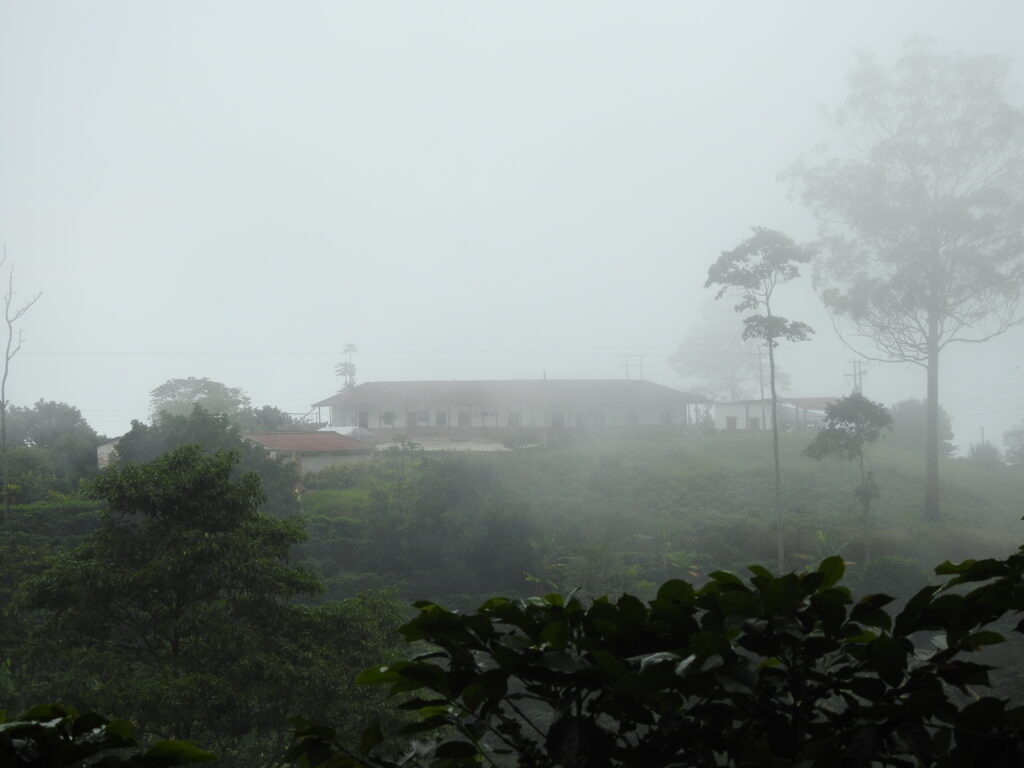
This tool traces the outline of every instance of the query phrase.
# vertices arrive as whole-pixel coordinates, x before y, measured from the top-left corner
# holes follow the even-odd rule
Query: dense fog
[[[254,402],[300,413],[341,386],[333,370],[346,343],[357,343],[357,380],[643,378],[685,389],[669,358],[710,313],[712,293],[703,287],[709,264],[759,226],[776,227],[802,242],[816,238],[815,221],[777,174],[821,143],[843,146],[821,111],[841,105],[857,50],[891,64],[913,36],[931,37],[938,52],[1017,55],[1024,8],[1012,2],[807,3],[311,3],[15,3],[0,4],[0,226],[19,297],[43,296],[21,323],[26,343],[13,364],[7,398],[22,406],[41,398],[75,404],[99,432],[115,436],[149,413],[149,391],[170,377],[205,376],[246,390]],[[941,398],[962,449],[985,433],[992,440],[1024,417],[1019,329],[984,345],[953,348],[943,358]],[[782,312],[816,327],[814,340],[778,351],[793,396],[837,396],[850,391],[853,354],[840,344],[805,275],[779,294]],[[925,394],[924,371],[904,365],[867,365],[863,392],[886,404]]]

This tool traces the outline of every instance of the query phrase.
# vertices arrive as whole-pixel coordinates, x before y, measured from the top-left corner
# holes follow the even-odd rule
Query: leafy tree
[[[701,323],[691,330],[670,359],[672,366],[692,390],[714,400],[733,402],[763,396],[763,384],[760,345],[753,339],[742,337],[742,328],[737,326],[735,314],[723,311],[720,304],[712,304],[702,315]],[[780,389],[788,386],[788,377],[777,368],[776,377]]]
[[[230,419],[244,433],[288,431],[299,431],[314,430],[319,426],[306,422],[297,420],[287,413],[274,406],[265,405],[260,408],[247,406],[232,414],[228,414]]]
[[[53,457],[46,449],[29,447],[16,447],[8,449],[9,480],[8,485],[8,493],[14,504],[26,504],[42,500],[56,487],[57,481]]]
[[[925,401],[914,399],[899,401],[891,407],[891,414],[893,419],[892,432],[886,437],[889,444],[909,451],[920,451],[925,447],[927,440],[927,424],[929,409]],[[938,418],[938,434],[940,455],[947,458],[954,455],[957,447],[951,442],[954,436],[949,415],[941,405],[937,408]]]
[[[240,388],[228,387],[222,383],[206,378],[189,377],[170,379],[151,391],[151,412],[154,419],[164,412],[174,415],[189,415],[196,406],[215,414],[234,414],[250,406],[249,399]]]
[[[84,418],[78,408],[67,404],[40,399],[31,407],[10,406],[8,414],[8,439],[11,446],[22,446],[43,451],[49,456],[52,463],[54,476],[62,482],[61,490],[67,491],[75,489],[81,479],[92,476],[97,470],[96,447],[102,440]]]
[[[818,460],[828,457],[834,457],[849,461],[857,460],[859,472],[859,483],[854,493],[861,505],[863,532],[864,564],[871,561],[870,541],[871,537],[870,510],[872,500],[878,497],[879,491],[871,471],[865,469],[864,445],[875,443],[886,429],[890,428],[892,417],[884,406],[865,397],[858,391],[827,406],[825,424],[805,450],[805,455]]]
[[[279,408],[268,405],[252,407],[250,399],[242,389],[230,387],[209,378],[170,379],[151,392],[151,409],[153,421],[157,421],[163,413],[175,416],[188,416],[197,406],[208,413],[225,415],[244,432],[305,431],[319,427],[297,419]]]
[[[720,286],[716,298],[731,292],[740,299],[735,308],[737,312],[754,312],[744,318],[743,340],[758,338],[764,342],[768,353],[775,485],[774,489],[775,503],[778,569],[781,574],[785,566],[778,437],[777,392],[775,348],[780,340],[801,341],[808,339],[814,330],[804,323],[773,314],[772,303],[777,286],[799,276],[799,265],[811,260],[814,252],[797,244],[782,232],[761,227],[753,227],[754,234],[731,251],[725,251],[709,269],[705,287]]]
[[[283,746],[285,717],[301,710],[315,716],[350,719],[358,712],[374,711],[373,697],[355,692],[347,682],[355,666],[388,649],[382,626],[397,618],[393,603],[385,597],[314,607],[293,604],[294,597],[314,594],[321,588],[312,573],[289,563],[289,550],[304,537],[298,522],[261,515],[257,508],[263,499],[258,476],[249,472],[234,479],[237,457],[224,451],[207,457],[199,446],[184,446],[146,464],[115,465],[92,482],[93,493],[109,506],[101,528],[78,548],[58,558],[47,571],[24,586],[19,608],[34,615],[35,629],[25,657],[17,657],[21,697],[66,701],[132,717],[145,733],[173,739],[196,739],[230,758],[225,764],[251,765],[265,761]]]
[[[1024,421],[1022,423],[1006,431],[1003,436],[1003,442],[1005,450],[1005,461],[1010,465],[1019,468],[1024,467]]]
[[[954,343],[985,342],[1024,320],[1021,303],[1024,275],[1024,113],[1007,99],[1009,62],[1000,58],[938,54],[925,44],[913,43],[890,70],[865,57],[849,77],[850,91],[844,107],[832,114],[832,122],[849,140],[854,154],[828,158],[816,165],[803,161],[792,169],[800,194],[820,222],[826,255],[815,271],[815,284],[849,346],[869,359],[918,365],[927,371],[927,414],[925,519],[934,521],[940,518],[938,461],[940,456],[939,363],[941,352]],[[859,347],[859,339],[869,339],[874,349]]]
[[[967,454],[964,458],[964,461],[979,468],[989,470],[998,469],[1004,466],[1003,458],[998,448],[993,444],[987,441],[983,441],[978,443],[970,443]]]
[[[845,565],[837,555],[826,559],[813,571],[776,576],[755,565],[748,581],[719,570],[699,590],[681,580],[667,581],[647,605],[631,595],[590,602],[554,595],[522,601],[492,598],[471,614],[454,613],[432,602],[418,603],[419,614],[400,630],[408,643],[430,643],[431,651],[399,663],[374,666],[360,675],[363,682],[387,685],[419,720],[404,730],[419,739],[401,761],[374,756],[382,730],[369,728],[357,748],[325,729],[300,722],[288,759],[303,766],[421,766],[457,768],[498,762],[508,754],[521,766],[661,767],[676,766],[964,766],[1020,765],[1024,757],[1024,708],[976,690],[989,684],[989,667],[971,657],[1006,638],[987,627],[1002,617],[1024,611],[1024,548],[1008,558],[941,564],[936,572],[949,577],[944,585],[922,587],[895,616],[886,609],[892,598],[876,593],[857,600],[840,583]]]
[[[187,416],[163,412],[155,418],[152,425],[133,420],[131,430],[119,440],[115,453],[116,462],[138,464],[150,462],[182,446],[197,444],[210,454],[220,451],[233,451],[240,457],[239,466],[241,471],[257,473],[261,479],[264,491],[268,498],[267,508],[275,514],[286,515],[297,512],[296,489],[300,478],[294,465],[272,459],[262,447],[244,440],[239,430],[226,414],[212,414],[198,406]]]

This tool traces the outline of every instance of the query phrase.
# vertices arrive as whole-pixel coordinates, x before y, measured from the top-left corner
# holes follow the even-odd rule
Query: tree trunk
[[[929,323],[927,345],[928,356],[927,363],[926,437],[925,519],[930,522],[937,522],[940,518],[939,489],[939,446],[938,375],[939,365],[938,330],[938,313],[932,312],[929,316]]]
[[[777,559],[778,574],[784,573],[785,565],[784,540],[781,495],[781,484],[779,450],[779,434],[777,400],[773,338],[769,337],[767,341],[769,361],[769,366],[771,401],[772,431],[774,471],[774,497],[776,517]]]
[[[12,355],[11,349],[13,340],[13,327],[8,319],[7,325],[8,335],[5,353],[5,361],[0,382],[0,475],[2,475],[2,495],[3,527],[4,539],[10,542],[9,529],[11,511],[9,477],[9,462],[7,440],[7,412],[6,387]]]
[[[10,508],[7,441],[6,424],[6,412],[7,404],[3,394],[4,387],[0,385],[0,482],[2,482],[2,509],[3,519],[2,524],[5,541],[10,541],[9,530]]]
[[[857,457],[859,465],[862,510],[863,520],[863,533],[864,537],[863,546],[863,565],[865,566],[870,562],[871,554],[871,529],[870,510],[872,489],[870,486],[865,470],[864,459],[862,450],[860,450]]]

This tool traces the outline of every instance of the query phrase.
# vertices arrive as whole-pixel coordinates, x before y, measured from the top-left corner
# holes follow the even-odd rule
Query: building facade
[[[368,382],[314,404],[317,409],[330,409],[330,427],[358,427],[387,435],[447,437],[490,437],[502,439],[524,435],[615,430],[639,430],[684,431],[695,423],[696,409],[705,400],[678,390],[642,380],[516,380],[510,381],[442,381]]]
[[[718,430],[731,431],[755,431],[772,429],[772,413],[771,400],[767,399],[714,404],[715,426]],[[788,430],[817,429],[825,422],[825,407],[836,398],[779,398],[778,403],[779,424],[781,429]]]

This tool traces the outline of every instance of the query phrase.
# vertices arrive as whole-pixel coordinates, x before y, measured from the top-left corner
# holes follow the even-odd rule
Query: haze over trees
[[[923,399],[906,399],[896,403],[890,408],[893,421],[891,432],[884,436],[885,443],[912,451],[923,452],[927,444],[928,436],[928,405]],[[938,448],[940,457],[949,458],[955,454],[957,446],[952,442],[954,435],[950,418],[946,410],[940,405],[937,409]]]
[[[840,593],[818,594],[815,571],[760,582],[738,589],[734,580],[748,562],[772,562],[770,467],[764,434],[709,435],[697,441],[625,440],[539,448],[524,452],[447,456],[421,451],[386,451],[376,461],[340,466],[306,478],[296,495],[296,476],[274,476],[276,462],[257,462],[227,417],[196,410],[189,417],[165,415],[154,425],[140,424],[122,440],[120,460],[95,483],[96,499],[55,497],[39,504],[16,506],[12,547],[0,547],[0,708],[14,713],[29,703],[57,701],[134,719],[145,738],[190,736],[234,765],[260,765],[287,743],[289,729],[281,713],[300,713],[325,725],[296,720],[304,744],[315,751],[324,739],[355,746],[365,717],[381,717],[382,733],[397,734],[397,712],[382,710],[371,688],[350,685],[356,668],[390,666],[399,608],[369,587],[456,607],[473,628],[486,625],[470,611],[490,594],[526,599],[520,615],[538,619],[525,633],[543,633],[545,649],[520,648],[538,675],[575,685],[581,675],[544,666],[571,657],[613,687],[635,674],[657,686],[702,685],[724,667],[713,653],[694,681],[654,658],[641,669],[627,639],[667,578],[690,580],[701,631],[677,636],[685,649],[714,648],[743,657],[747,641],[784,649],[820,647],[820,631],[776,633],[758,601],[791,600],[796,583],[810,590],[794,607],[800,617],[833,616],[842,602],[849,618],[837,628],[844,668],[879,695],[877,714],[905,693],[866,682],[913,652],[880,626],[866,624],[879,603],[844,602]],[[945,530],[930,528],[912,510],[922,476],[904,451],[880,444],[876,468],[885,495],[871,506],[880,523],[871,567],[851,557],[850,475],[846,467],[800,458],[811,435],[796,431],[779,436],[789,497],[807,506],[806,517],[790,506],[786,534],[791,557],[817,563],[816,541],[852,560],[850,584],[878,584],[907,597],[928,581],[922,564],[1004,550],[1018,524],[1012,505],[1020,496],[1024,474],[1006,472],[983,478],[964,462],[949,462],[952,493]],[[565,620],[571,636],[613,655],[577,653],[572,642],[559,649],[558,607],[543,595],[575,591],[581,612]],[[778,667],[766,663],[745,699],[748,713],[778,714],[763,698],[779,682]],[[320,604],[323,594],[271,595],[298,563],[338,604]],[[259,470],[266,488],[291,501],[259,507],[257,523],[241,499],[254,484],[243,468]],[[493,675],[458,681],[504,710],[507,705]],[[743,617],[767,632],[725,637],[712,622]],[[311,534],[309,540],[289,547],[291,560],[281,560],[282,540],[299,530],[298,509]],[[574,720],[552,731],[551,745],[563,745]],[[819,655],[789,667],[817,675]],[[685,709],[695,726],[712,706]],[[630,696],[617,689],[598,695],[626,704]],[[549,685],[544,701],[559,710],[557,691]],[[839,674],[819,689],[845,690]],[[812,730],[831,733],[846,727],[839,721]],[[873,634],[848,640],[855,623]],[[792,742],[774,742],[779,754],[791,754]],[[628,763],[630,741],[621,741],[619,756]],[[427,614],[448,623],[446,611],[430,609]],[[779,627],[798,619],[782,610]],[[875,741],[901,750],[898,738]],[[496,641],[509,628],[494,624]],[[928,621],[950,603],[940,600]],[[1017,691],[1012,680],[997,693]],[[838,741],[854,737],[854,725]]]
[[[222,383],[207,378],[189,377],[170,379],[151,391],[151,415],[155,417],[165,412],[171,415],[189,415],[197,405],[211,414],[233,414],[250,405],[250,401],[241,388],[229,387]]]
[[[734,313],[716,302],[702,310],[700,323],[691,329],[669,360],[687,389],[712,400],[732,402],[764,397],[765,362],[762,347],[756,340],[742,337],[742,323]],[[776,383],[781,388],[788,387],[790,378],[776,366]]]
[[[352,672],[389,650],[387,631],[397,618],[397,605],[388,597],[367,595],[359,599],[316,606],[299,604],[296,600],[322,591],[315,574],[290,562],[291,547],[305,538],[301,522],[261,513],[263,493],[256,473],[237,473],[237,455],[222,450],[208,456],[198,444],[177,448],[146,464],[125,463],[109,469],[92,483],[91,494],[106,504],[99,529],[24,585],[17,607],[31,636],[17,651],[22,695],[127,714],[147,733],[171,739],[197,739],[226,756],[225,766],[266,764],[285,745],[288,715],[299,711],[335,722],[356,721],[374,707],[375,695],[351,685]]]
[[[250,399],[241,388],[231,387],[206,377],[172,378],[151,391],[151,416],[155,422],[163,413],[175,416],[189,416],[197,406],[207,413],[224,415],[244,432],[268,432],[315,429],[316,425],[298,420],[276,407],[268,405],[257,408],[252,405]]]
[[[814,282],[847,345],[870,360],[915,364],[927,372],[927,414],[925,518],[939,520],[939,365],[941,352],[954,343],[985,342],[1023,321],[1021,297],[1024,286],[1024,112],[1008,98],[1010,61],[995,57],[936,53],[928,43],[914,42],[891,68],[884,68],[865,55],[849,77],[849,93],[843,107],[831,113],[832,124],[849,143],[849,151],[805,158],[789,170],[798,194],[818,219],[825,257],[816,264]]]
[[[297,511],[296,489],[300,479],[295,464],[273,460],[263,448],[243,439],[239,427],[233,423],[227,414],[212,414],[197,406],[187,415],[177,415],[164,412],[154,418],[152,425],[133,420],[131,430],[119,439],[114,455],[117,464],[142,464],[153,461],[179,448],[190,445],[199,445],[208,455],[228,450],[239,457],[239,469],[244,472],[256,472],[262,479],[262,489],[267,498],[267,510],[277,515],[289,515]]]
[[[86,421],[78,409],[65,403],[40,400],[30,407],[9,406],[7,420],[7,437],[12,461],[21,465],[34,464],[45,472],[53,480],[45,485],[47,490],[59,490],[65,493],[76,489],[80,480],[92,476],[97,470],[96,447],[102,440]],[[19,478],[16,470],[10,478],[12,494],[20,501],[25,501],[25,484],[29,478]]]
[[[808,324],[798,321],[792,321],[774,313],[772,306],[776,287],[799,276],[799,265],[809,262],[814,254],[810,249],[798,245],[784,233],[761,227],[754,227],[754,234],[731,251],[725,251],[709,269],[705,287],[718,286],[717,299],[728,293],[737,296],[736,312],[752,312],[743,319],[743,340],[758,339],[764,342],[768,354],[774,469],[778,572],[783,573],[785,566],[778,437],[779,433],[775,356],[775,348],[780,340],[801,341],[808,339],[814,331]]]
[[[32,702],[58,701],[137,721],[146,737],[191,738],[222,755],[224,768],[413,766],[440,768],[671,766],[992,766],[1024,764],[1024,663],[1003,664],[1007,676],[988,692],[992,650],[1021,658],[1024,606],[1024,547],[1016,552],[1024,472],[988,472],[945,456],[932,329],[996,334],[1013,324],[1018,300],[989,286],[993,272],[1013,286],[1011,224],[999,165],[988,180],[951,158],[941,174],[930,166],[932,143],[992,140],[973,112],[944,107],[963,95],[938,76],[921,84],[930,53],[902,81],[901,69],[864,76],[852,99],[868,114],[896,116],[873,123],[846,114],[841,128],[876,128],[860,156],[798,171],[826,223],[818,287],[852,346],[862,331],[879,358],[922,344],[930,398],[906,402],[888,441],[886,409],[858,395],[835,404],[823,431],[779,431],[777,344],[806,339],[811,327],[778,315],[782,287],[812,255],[782,233],[762,228],[711,266],[706,285],[738,296],[734,359],[760,345],[770,379],[772,452],[763,433],[658,430],[588,430],[588,440],[552,428],[543,445],[494,454],[438,455],[396,435],[392,449],[305,477],[242,437],[242,431],[293,428],[287,413],[253,406],[244,391],[205,378],[174,379],[155,389],[151,424],[136,420],[96,479],[83,447],[97,438],[76,408],[40,399],[33,408],[9,408],[0,385],[4,438],[19,437],[18,453],[4,444],[4,502],[15,502],[12,532],[0,541],[0,765],[14,747],[42,762],[3,718]],[[415,376],[415,351],[514,355],[523,366],[530,354],[486,323],[495,315],[539,339],[550,304],[566,319],[599,327],[571,301],[581,295],[628,339],[637,314],[632,294],[657,281],[656,271],[601,259],[600,245],[639,254],[658,250],[643,184],[668,176],[678,188],[757,190],[752,171],[739,184],[716,159],[681,175],[692,141],[657,145],[658,119],[640,109],[647,94],[697,118],[670,53],[695,49],[641,19],[653,56],[582,56],[548,25],[507,18],[519,53],[524,33],[558,39],[546,59],[538,39],[527,58],[545,63],[558,91],[522,88],[540,109],[519,112],[518,73],[499,50],[422,32],[416,24],[388,27],[398,55],[426,36],[447,62],[443,73],[391,56],[389,90],[371,77],[380,67],[338,67],[371,84],[364,102],[351,89],[284,76],[278,54],[260,71],[246,65],[243,45],[287,44],[288,34],[223,36],[212,25],[152,26],[159,39],[221,45],[219,70],[198,56],[182,62],[209,76],[218,116],[239,113],[246,93],[296,95],[346,93],[344,118],[314,98],[312,114],[275,102],[288,124],[340,150],[309,161],[280,152],[294,184],[255,184],[238,219],[202,197],[189,206],[165,205],[171,232],[139,207],[101,205],[115,218],[140,218],[148,235],[117,230],[103,245],[129,242],[180,285],[222,298],[225,318],[262,317],[260,331],[224,338],[232,354],[261,356],[261,377],[306,346],[332,381],[321,339],[354,318],[374,328],[373,345],[407,350],[405,373]],[[75,120],[92,128],[149,126],[140,154],[169,123],[194,162],[138,191],[167,195],[213,152],[223,179],[264,179],[268,164],[250,162],[262,140],[200,120],[148,122],[141,101],[168,102],[145,71],[131,72],[136,90],[125,91],[108,65],[105,94],[139,97],[82,99],[75,68],[56,58],[52,70],[82,104],[128,105],[132,120]],[[287,263],[253,260],[252,279],[272,275],[276,294],[217,269],[204,275],[165,256],[205,259],[213,248],[245,252],[240,236],[269,240]],[[381,49],[360,22],[344,42],[326,23],[324,40],[301,36],[310,63],[330,64],[330,51],[352,51],[354,63]],[[935,447],[944,478],[942,526],[919,514],[924,464],[900,446]],[[77,32],[75,56],[102,41],[129,39],[177,83],[175,106],[187,107],[190,91],[150,46],[101,13],[109,38]],[[638,101],[582,113],[563,95],[594,90],[601,97],[629,89]],[[725,362],[706,381],[735,399],[759,390],[760,372],[729,381]],[[965,210],[918,187],[965,172]],[[99,740],[98,719],[64,723],[47,708],[34,716],[67,735]],[[392,642],[403,611],[392,596],[419,601],[402,628],[410,658],[397,661]],[[589,189],[613,201],[629,238],[620,241]],[[750,114],[789,116],[777,101],[731,98]],[[766,122],[726,120],[724,101],[711,126],[738,125],[758,140],[768,135]],[[608,272],[558,269],[561,251],[608,265]],[[382,684],[400,697],[390,712],[353,676],[362,667],[361,682]],[[354,345],[346,345],[337,386],[355,385]],[[726,47],[730,58],[773,36],[751,24],[752,36]],[[633,80],[620,64],[640,59],[665,78]],[[962,273],[980,286],[976,304],[956,305]],[[1024,423],[1006,441],[1018,470],[1024,465]],[[74,172],[64,155],[45,165],[87,185],[97,174]],[[133,289],[118,314],[136,319],[128,298],[157,309],[156,295]],[[255,211],[287,225],[270,238],[251,225]],[[517,140],[506,146],[487,130],[511,116]],[[330,314],[279,312],[290,294]],[[693,216],[687,248],[712,231],[711,218]],[[218,233],[184,225],[185,207],[197,210]],[[460,56],[493,68],[474,84]],[[708,360],[717,351],[710,329],[694,338]],[[643,169],[630,185],[613,176],[617,164]],[[181,161],[158,151],[147,155],[158,172]],[[429,227],[440,219],[466,229],[463,239]],[[442,177],[418,161],[437,156],[451,165]],[[633,124],[648,126],[649,145],[627,140]],[[899,118],[935,103],[934,121]],[[460,189],[472,189],[481,206],[455,205]],[[246,295],[248,312],[230,311],[228,293]],[[979,74],[962,88],[974,100],[987,81]],[[81,235],[110,229],[82,214]],[[318,239],[315,220],[328,219],[336,238]],[[540,210],[547,238],[523,227]],[[358,130],[369,114],[384,145]],[[462,152],[446,145],[454,113]],[[72,183],[59,197],[63,206],[83,197]],[[623,306],[612,306],[602,282],[621,291]],[[816,74],[825,63],[806,56],[800,71]],[[299,741],[285,758],[289,716]],[[567,206],[527,194],[550,188]],[[449,248],[465,259],[457,270],[442,260]],[[406,333],[379,333],[397,314]],[[298,260],[309,252],[323,260],[321,272]],[[947,270],[954,297],[934,289]],[[95,261],[70,248],[85,275]],[[497,93],[504,103],[462,111]],[[34,186],[24,197],[45,203],[47,190]],[[491,158],[520,164],[515,179]],[[366,154],[376,163],[365,175],[354,165]],[[543,152],[564,154],[566,176]],[[265,87],[233,89],[237,75]],[[301,183],[308,164],[323,184]],[[211,182],[209,199],[233,200]],[[125,192],[114,172],[102,186]],[[412,75],[417,100],[400,92]],[[365,717],[382,721],[358,736]]]
[[[856,392],[827,406],[825,423],[805,450],[803,454],[818,460],[828,457],[857,462],[859,482],[853,493],[860,504],[863,529],[863,552],[865,565],[871,560],[871,503],[880,493],[872,472],[866,469],[864,451],[866,446],[876,442],[892,423],[892,416],[885,407],[866,398],[860,393]]]
[[[985,440],[969,444],[967,453],[964,459],[967,463],[980,468],[988,470],[994,470],[1002,468],[1004,465],[1003,457],[999,449],[989,441]]]
[[[1008,464],[1017,468],[1024,469],[1024,421],[1022,423],[1006,431],[1003,436],[1003,441],[1005,448],[1005,459]]]

